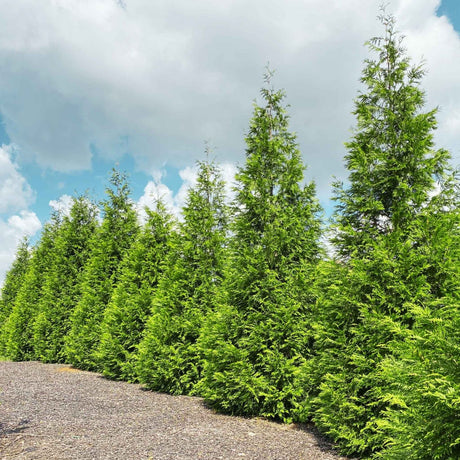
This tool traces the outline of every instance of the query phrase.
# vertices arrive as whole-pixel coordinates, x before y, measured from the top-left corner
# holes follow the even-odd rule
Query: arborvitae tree
[[[97,208],[86,197],[82,196],[73,199],[73,204],[69,216],[64,217],[60,231],[55,241],[51,263],[41,293],[38,305],[38,314],[33,326],[33,344],[35,356],[40,360],[46,362],[65,362],[64,339],[70,329],[70,315],[79,300],[81,292],[81,273],[88,260],[90,249],[90,242],[98,225],[96,220]]]
[[[180,234],[168,259],[168,266],[154,298],[151,315],[147,322],[144,338],[139,346],[138,369],[140,381],[146,384],[149,388],[174,394],[189,394],[201,376],[202,360],[196,343],[204,319],[214,308],[222,303],[225,296],[222,286],[225,256],[226,226],[226,216],[224,200],[224,185],[217,167],[208,161],[199,162],[197,185],[189,190],[187,201],[183,211],[184,221],[180,228]]]
[[[211,405],[223,411],[235,414],[258,415],[286,420],[304,419],[303,407],[305,396],[300,383],[306,360],[310,355],[311,331],[309,324],[309,311],[314,295],[310,287],[313,271],[320,254],[319,240],[321,227],[318,215],[320,210],[313,183],[302,187],[304,168],[295,135],[288,131],[288,116],[282,105],[284,91],[275,91],[270,85],[270,71],[266,77],[267,88],[260,90],[266,105],[261,107],[256,104],[247,137],[246,163],[237,175],[235,211],[236,215],[232,229],[231,258],[227,284],[229,295],[228,304],[210,317],[203,330],[200,342],[206,357],[204,377],[200,385],[200,392]]]
[[[378,55],[376,60],[367,59],[361,80],[367,89],[358,96],[354,113],[357,118],[357,127],[352,140],[347,145],[346,166],[349,172],[349,187],[344,187],[339,182],[335,186],[337,206],[336,212],[337,234],[335,241],[339,254],[346,258],[352,256],[363,258],[372,252],[373,242],[377,237],[400,232],[402,237],[407,237],[412,228],[412,222],[428,204],[435,185],[436,176],[441,175],[448,164],[449,154],[444,149],[434,150],[433,133],[436,128],[436,109],[423,113],[425,95],[418,85],[425,72],[422,66],[412,66],[402,46],[403,37],[399,36],[395,29],[395,22],[393,16],[381,16],[385,29],[385,36],[374,38],[368,43],[370,51]]]
[[[397,357],[391,356],[386,359],[382,366],[385,378],[391,383],[391,390],[384,397],[392,403],[378,422],[378,428],[385,436],[384,450],[376,458],[393,459],[407,458],[411,460],[452,459],[460,458],[460,425],[458,421],[460,410],[460,375],[458,361],[460,350],[460,316],[459,312],[460,298],[447,298],[414,312],[418,317],[413,330],[408,330],[403,338],[404,341],[395,342],[393,349]]]
[[[426,247],[429,271],[435,270],[438,283],[432,288],[434,300],[424,305],[410,304],[410,311],[414,318],[413,328],[405,331],[403,340],[392,342],[392,354],[381,365],[383,377],[390,383],[390,387],[383,397],[393,403],[385,412],[379,422],[378,427],[385,435],[385,448],[379,457],[389,459],[449,459],[460,458],[460,367],[458,361],[460,353],[460,196],[457,190],[457,202],[454,208],[449,209],[444,206],[433,215],[428,211],[423,228],[425,235],[431,235],[431,244]]]
[[[97,370],[97,360],[95,354],[101,335],[101,325],[104,313],[118,279],[120,263],[138,234],[137,216],[133,205],[129,197],[130,191],[127,183],[126,176],[114,170],[110,182],[113,187],[108,187],[106,191],[108,198],[103,204],[104,216],[101,226],[94,235],[90,257],[82,276],[81,297],[70,317],[71,325],[70,330],[65,340],[65,354],[70,363],[84,369]]]
[[[369,47],[378,57],[366,61],[362,81],[366,88],[356,101],[357,130],[347,147],[346,165],[349,171],[349,186],[336,185],[337,210],[335,215],[336,247],[342,269],[332,271],[336,274],[342,272],[346,279],[333,278],[326,284],[325,301],[319,307],[316,367],[323,372],[316,384],[320,391],[315,401],[314,421],[324,431],[340,442],[345,452],[357,452],[364,455],[379,450],[385,441],[385,433],[379,427],[381,414],[394,403],[385,397],[389,383],[380,370],[384,357],[391,355],[391,342],[402,340],[415,321],[412,305],[426,305],[434,299],[435,277],[428,266],[427,249],[433,239],[423,232],[423,221],[436,200],[432,198],[435,188],[436,177],[441,177],[450,155],[444,150],[434,150],[433,133],[436,127],[435,111],[423,112],[424,94],[418,85],[424,72],[420,66],[412,67],[403,48],[392,17],[382,16],[386,35],[370,40]]]
[[[42,288],[54,256],[54,249],[56,238],[59,233],[61,224],[61,216],[56,213],[44,227],[41,238],[33,250],[27,271],[24,277],[24,280],[17,294],[10,314],[3,327],[2,335],[4,336],[3,342],[5,347],[4,352],[5,356],[16,361],[28,360],[36,358],[33,347],[33,324],[37,316],[40,297],[42,292]]]
[[[7,273],[5,279],[1,292],[0,303],[0,356],[2,356],[4,352],[5,342],[4,325],[11,312],[18,293],[24,281],[29,264],[30,258],[29,241],[25,237],[18,246],[15,259],[10,269]]]
[[[118,284],[114,291],[110,302],[104,313],[104,317],[101,329],[101,340],[99,344],[97,356],[99,365],[104,375],[111,378],[134,381],[136,377],[134,366],[134,359],[138,344],[141,340],[147,319],[150,314],[152,301],[171,249],[171,242],[173,241],[174,221],[159,199],[154,210],[146,209],[148,220],[137,240],[123,261]]]

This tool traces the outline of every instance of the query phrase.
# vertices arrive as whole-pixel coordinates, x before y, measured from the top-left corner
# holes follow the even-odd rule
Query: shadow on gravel
[[[340,454],[339,450],[334,447],[332,441],[327,439],[315,426],[314,424],[310,423],[295,423],[289,426],[296,431],[300,431],[307,432],[315,438],[318,449],[326,453],[334,453],[338,455]]]
[[[309,434],[314,440],[314,444],[317,449],[324,453],[340,456],[339,449],[335,448],[333,442],[320,432],[313,423],[296,423],[288,424],[275,420],[254,416],[236,415],[229,413],[221,412],[205,401],[202,397],[198,396],[182,395],[188,398],[195,398],[199,404],[208,411],[215,414],[226,417],[234,417],[242,419],[253,420],[259,419],[282,426],[289,430],[305,432]],[[152,390],[138,382],[127,382],[119,379],[107,377],[102,374],[97,374],[98,379],[104,380],[121,382],[138,385],[138,390],[141,392],[162,394],[170,397],[174,397],[177,395],[172,395],[165,392]],[[71,371],[78,372],[78,369],[70,368],[67,367],[60,371]]]
[[[329,439],[317,429],[313,423],[295,423],[287,424],[277,420],[254,416],[237,415],[238,418],[251,419],[259,419],[268,421],[268,422],[277,424],[291,430],[304,432],[310,434],[315,440],[316,447],[321,451],[325,453],[334,454],[338,456],[341,454],[338,449],[334,447],[333,441]],[[213,407],[201,398],[199,398],[203,407],[212,412],[224,416],[234,417],[236,416],[229,413],[220,412]]]
[[[0,423],[0,438],[3,437],[14,434],[19,434],[25,431],[30,428],[30,421],[26,419],[22,419],[17,425],[12,427],[6,425],[2,423]]]

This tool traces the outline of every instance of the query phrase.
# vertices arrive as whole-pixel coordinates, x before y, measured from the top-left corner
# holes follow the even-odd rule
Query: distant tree
[[[448,167],[449,154],[444,150],[434,150],[433,133],[436,127],[436,110],[424,112],[424,94],[419,85],[424,72],[420,66],[411,66],[392,16],[382,15],[381,20],[385,28],[385,36],[372,39],[368,47],[378,57],[366,60],[362,78],[365,88],[356,101],[357,128],[347,147],[346,165],[349,172],[349,185],[336,184],[335,244],[338,255],[338,265],[329,269],[318,311],[315,367],[321,372],[310,389],[311,394],[320,391],[314,402],[314,420],[318,427],[341,444],[345,452],[368,455],[381,449],[386,435],[379,424],[383,413],[395,402],[386,398],[390,383],[382,369],[385,358],[393,354],[392,343],[403,340],[416,321],[413,306],[433,305],[442,275],[432,271],[429,253],[434,234],[428,234],[424,221],[436,218],[441,199],[434,197],[436,180],[441,182]]]
[[[171,248],[175,223],[172,217],[166,210],[162,201],[158,199],[155,210],[146,209],[148,219],[140,235],[123,260],[118,283],[114,291],[109,304],[105,311],[101,329],[101,338],[97,352],[98,364],[105,376],[115,379],[130,380],[135,380],[134,358],[143,334],[146,322],[151,312],[151,305],[160,279],[167,265],[168,258]]]
[[[10,269],[6,274],[4,284],[1,290],[0,305],[0,357],[4,352],[5,342],[4,325],[10,315],[18,293],[24,281],[27,270],[29,265],[30,257],[29,240],[25,237],[20,243],[17,249],[15,259]]]
[[[235,220],[232,226],[231,255],[226,285],[228,292],[228,305],[219,308],[206,322],[201,335],[200,343],[205,355],[205,368],[199,391],[212,406],[228,413],[271,417],[283,420],[302,419],[305,396],[300,381],[310,352],[312,332],[309,325],[309,311],[315,295],[309,286],[314,268],[320,256],[320,243],[321,225],[319,217],[320,209],[313,184],[302,186],[304,170],[295,135],[288,131],[288,117],[282,105],[284,91],[275,91],[271,86],[269,71],[265,79],[267,86],[260,91],[266,105],[255,107],[246,141],[246,163],[237,174]]]
[[[149,388],[174,394],[185,394],[190,393],[201,376],[202,358],[196,343],[204,320],[208,314],[222,302],[225,296],[222,286],[225,258],[226,226],[227,219],[224,201],[224,186],[219,169],[210,161],[198,162],[199,169],[196,187],[190,189],[183,212],[184,221],[180,227],[180,231],[173,248],[167,260],[168,263],[153,300],[151,315],[147,322],[144,338],[140,344],[138,358],[138,372],[140,381],[146,384]]]
[[[12,306],[11,313],[2,328],[2,332],[5,356],[16,361],[22,361],[36,359],[33,347],[33,324],[39,312],[38,307],[43,285],[52,262],[54,256],[55,242],[61,226],[61,216],[56,212],[44,227],[40,240],[34,248],[25,275]]]
[[[129,197],[130,192],[126,176],[113,169],[110,181],[111,186],[105,190],[109,198],[103,203],[104,215],[101,226],[94,235],[91,253],[82,276],[81,297],[70,317],[70,330],[65,339],[65,355],[70,363],[87,370],[98,370],[97,361],[95,354],[101,335],[101,325],[105,309],[108,304],[114,288],[119,278],[119,267],[121,261],[137,236],[138,228],[136,213],[133,205]]]
[[[33,325],[33,346],[35,356],[43,362],[65,362],[66,358],[64,354],[64,339],[70,328],[70,316],[81,295],[81,273],[88,260],[90,252],[90,242],[97,228],[97,208],[84,195],[73,199],[70,215],[64,217],[59,233],[56,237],[54,245],[53,253],[43,286],[38,304],[38,314]]]

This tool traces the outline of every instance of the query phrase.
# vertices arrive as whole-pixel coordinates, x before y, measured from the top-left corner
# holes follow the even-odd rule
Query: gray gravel
[[[308,425],[282,425],[264,420],[225,416],[206,408],[200,398],[167,395],[143,390],[141,386],[108,380],[95,373],[79,371],[64,365],[47,365],[35,362],[16,363],[0,361],[0,459],[124,459],[264,459],[306,459],[323,460],[344,458],[334,453],[329,444]]]

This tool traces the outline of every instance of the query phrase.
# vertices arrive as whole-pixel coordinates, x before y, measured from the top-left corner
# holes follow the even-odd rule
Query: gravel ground
[[[108,380],[95,373],[79,371],[64,365],[47,365],[35,362],[0,362],[0,459],[7,459],[124,459],[213,459],[275,459],[284,460],[293,459],[336,460],[342,458],[333,451],[328,443],[308,425],[282,425],[260,419],[249,419],[218,414],[206,408],[200,398],[167,395],[143,390],[141,386]]]

